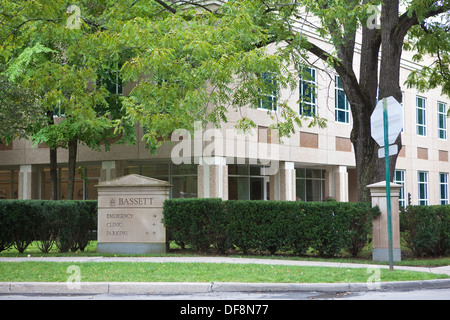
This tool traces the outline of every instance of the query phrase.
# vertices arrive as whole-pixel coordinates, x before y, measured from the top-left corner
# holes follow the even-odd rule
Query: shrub
[[[225,251],[226,247],[226,241],[225,218],[222,206],[222,201],[219,199],[171,199],[164,202],[164,216],[163,221],[168,229],[169,240],[173,240],[179,245],[183,247],[190,244],[195,250],[208,251],[212,245],[215,251],[220,253]]]
[[[98,205],[97,201],[76,201],[78,214],[79,214],[77,226],[78,226],[77,230],[76,245],[77,246],[76,250],[80,250],[83,251],[89,243],[91,238],[91,232],[97,229],[97,205]]]
[[[80,250],[84,250],[89,240],[89,232],[97,228],[97,201],[56,201],[34,200],[0,200],[0,251],[7,249],[12,245],[20,252],[23,252],[31,242],[38,240],[38,247],[43,252],[48,252],[55,243],[59,250],[63,252]]]
[[[369,241],[369,237],[372,233],[373,226],[372,224],[372,220],[380,215],[381,213],[378,207],[372,208],[370,204],[366,203],[356,203],[349,206],[344,205],[342,206],[347,212],[349,219],[349,227],[345,237],[347,237],[345,246],[344,248],[354,257],[356,257],[366,245]]]
[[[400,214],[400,225],[403,238],[407,246],[416,257],[429,256],[435,256],[446,255],[450,250],[450,206],[448,205],[442,206],[410,206],[406,209],[402,208]]]
[[[6,215],[9,215],[10,221],[10,229],[13,245],[22,254],[28,246],[34,241],[34,228],[39,211],[39,207],[36,202],[29,200],[12,200],[7,205],[3,207]]]
[[[0,201],[0,252],[9,248],[14,244],[14,228],[15,212],[13,204],[14,201]]]
[[[237,247],[245,253],[253,251],[274,253],[283,250],[293,250],[298,254],[304,254],[310,247],[318,251],[320,255],[329,256],[335,255],[345,249],[355,255],[366,245],[371,229],[373,216],[380,213],[378,208],[371,208],[369,204],[354,203],[324,202],[244,201],[222,201],[218,199],[174,199],[165,201],[164,210],[164,222],[167,228],[171,239],[179,244],[192,246],[196,250],[207,251],[211,246],[218,252],[223,252],[228,248]]]
[[[40,202],[42,208],[40,213],[36,219],[35,231],[34,234],[35,234],[34,239],[38,240],[37,245],[41,252],[48,253],[51,249],[57,238],[57,233],[55,224],[55,220],[57,207],[54,205],[50,205],[51,202]]]
[[[228,241],[241,249],[246,253],[250,250],[267,251],[274,253],[288,245],[290,239],[287,231],[291,223],[289,220],[289,206],[287,202],[275,201],[227,201],[223,205],[228,216],[227,231]]]

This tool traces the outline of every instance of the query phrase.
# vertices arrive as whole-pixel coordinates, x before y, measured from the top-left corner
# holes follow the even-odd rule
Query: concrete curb
[[[196,293],[227,292],[348,292],[379,291],[404,291],[434,289],[450,289],[450,279],[433,280],[391,282],[347,283],[238,283],[220,282],[208,283],[176,282],[82,282],[78,283],[70,282],[0,282],[0,294],[16,294],[73,295],[85,294],[89,295],[102,294],[173,294]],[[284,265],[337,267],[344,268],[388,268],[388,266],[344,263],[264,259],[235,258],[221,257],[137,257],[133,258],[97,257],[65,257],[61,258],[53,257],[44,258],[40,257],[8,258],[0,257],[0,262],[50,261],[55,262],[71,262],[75,263],[94,262],[157,262],[227,263]],[[408,270],[450,275],[450,266],[431,268],[395,266],[399,270]]]
[[[229,283],[225,282],[205,283],[195,283],[157,282],[153,283],[143,282],[84,282],[77,284],[72,283],[30,282],[0,282],[0,294],[31,294],[54,295],[76,295],[85,294],[89,295],[102,294],[176,294],[202,293],[223,292],[335,292],[393,291],[404,291],[434,289],[446,289],[450,288],[450,279],[440,279],[438,280],[410,281],[398,282],[366,283]]]

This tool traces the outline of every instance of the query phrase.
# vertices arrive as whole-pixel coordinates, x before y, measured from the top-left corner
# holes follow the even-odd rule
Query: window
[[[112,94],[121,95],[123,94],[123,87],[122,78],[120,72],[122,65],[118,63],[115,66],[108,70],[101,70],[98,75],[98,79],[97,79],[96,83],[100,86],[104,85],[107,90]]]
[[[449,203],[449,198],[448,179],[448,173],[441,173],[439,174],[440,180],[440,204],[443,205],[448,205]]]
[[[314,169],[296,168],[296,196],[297,200],[308,201],[322,201],[324,197],[325,189],[325,171],[318,169]]]
[[[79,166],[75,173],[74,186],[74,194],[73,196],[74,200],[94,200],[98,198],[98,194],[96,186],[100,182],[101,168],[99,167],[87,167]],[[58,191],[57,200],[63,200],[67,199],[69,176],[67,168],[57,168],[57,193]],[[40,199],[50,199],[51,191],[51,187],[50,168],[44,168],[41,174],[41,178],[43,183],[40,192]]]
[[[60,118],[65,117],[65,111],[64,107],[61,107],[61,102],[62,101],[58,100],[57,106],[54,107],[53,112],[53,117],[55,118],[62,117]]]
[[[274,78],[274,74],[270,73],[263,73],[262,78],[263,88],[259,88],[263,96],[259,102],[259,108],[267,110],[277,111],[277,83]]]
[[[265,176],[261,175],[261,166],[243,165],[228,165],[228,184],[229,200],[268,200],[268,192],[269,188],[267,186]]]
[[[343,88],[342,83],[340,77],[336,75],[335,78],[335,121],[338,122],[345,123],[349,123],[349,104]]]
[[[421,205],[428,205],[428,172],[423,172],[419,171],[418,174],[418,204]]]
[[[17,199],[18,197],[18,179],[19,171],[17,170],[6,170],[4,171],[0,171],[0,200],[5,199]]]
[[[439,139],[447,139],[447,108],[446,104],[442,102],[438,102],[438,135]]]
[[[405,170],[395,170],[394,179],[394,183],[401,185],[403,187],[400,189],[399,198],[399,207],[406,207],[405,188]]]
[[[426,99],[422,97],[416,97],[416,129],[417,135],[424,136],[426,136]]]
[[[197,187],[198,183],[197,172],[197,166],[186,164],[176,165],[164,163],[149,163],[135,164],[131,163],[127,168],[127,174],[138,174],[169,182],[172,186],[170,193],[170,198],[197,198]]]
[[[300,76],[299,91],[300,97],[299,114],[306,116],[315,116],[317,111],[316,104],[316,70],[311,68],[302,68]]]

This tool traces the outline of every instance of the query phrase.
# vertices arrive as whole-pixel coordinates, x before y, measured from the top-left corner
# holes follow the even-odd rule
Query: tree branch
[[[165,3],[164,1],[160,0],[153,0],[157,3],[163,7],[170,12],[174,14],[178,13],[176,12],[178,11],[174,8]]]
[[[397,35],[403,38],[412,26],[417,25],[421,23],[417,15],[417,13],[415,10],[412,14],[410,18],[408,15],[408,11],[404,13],[399,17],[399,21],[394,31],[398,34]],[[447,11],[449,9],[443,6],[442,6],[433,9],[428,12],[424,15],[424,20],[428,18],[436,16]]]
[[[11,27],[12,30],[8,33],[2,38],[0,39],[2,43],[4,41],[11,35],[15,36],[24,25],[30,22],[37,21],[41,21],[57,23],[63,19],[54,19],[36,18],[32,18],[34,19],[26,18],[28,19],[24,21],[19,24],[19,25]]]

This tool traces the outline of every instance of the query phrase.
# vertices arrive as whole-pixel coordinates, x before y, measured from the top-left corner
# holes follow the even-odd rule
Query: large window
[[[122,64],[120,63],[116,63],[115,67],[111,66],[111,69],[106,70],[101,70],[98,75],[99,77],[98,84],[100,85],[104,85],[105,87],[110,93],[118,95],[122,95],[123,93],[123,86],[122,79],[120,74],[120,70],[122,66]]]
[[[296,196],[297,200],[308,201],[322,201],[324,197],[325,189],[325,170],[316,169],[296,168]]]
[[[268,198],[267,177],[261,175],[261,166],[239,165],[228,165],[228,180],[229,200],[267,200]]]
[[[338,122],[345,123],[349,123],[349,103],[346,96],[342,85],[341,79],[337,74],[335,77],[335,121]]]
[[[393,182],[402,186],[401,190],[400,188],[399,201],[399,207],[406,207],[405,188],[405,170],[395,170],[394,180]]]
[[[443,205],[448,205],[449,203],[449,197],[448,178],[449,173],[441,173],[439,174],[440,182],[440,204]]]
[[[316,95],[316,70],[311,68],[302,68],[300,76],[299,91],[300,97],[299,114],[306,116],[314,116],[317,114]]]
[[[424,136],[426,136],[426,99],[420,96],[416,97],[416,131],[417,135]]]
[[[420,171],[418,173],[418,204],[421,205],[428,205],[428,172],[424,172]]]
[[[100,167],[87,167],[79,166],[75,172],[74,189],[74,200],[96,200],[98,197],[97,186],[100,180]],[[57,180],[58,200],[67,200],[68,182],[68,168],[57,168]],[[51,190],[50,189],[50,169],[44,168],[41,174],[41,179],[43,179],[44,187],[41,191],[40,199],[50,199]]]
[[[172,198],[195,198],[198,196],[197,191],[197,165],[185,165],[187,164],[176,165],[164,163],[143,163],[141,164],[130,164],[127,168],[128,170],[128,174],[138,174],[161,180],[166,181],[172,184],[170,196]]]
[[[18,197],[18,170],[3,170],[5,171],[0,171],[0,199],[17,199]]]
[[[447,108],[446,104],[442,102],[438,102],[438,138],[441,139],[447,139]]]
[[[275,79],[275,75],[272,73],[262,73],[262,85],[260,89],[261,93],[262,93],[262,97],[259,102],[259,108],[268,110],[277,111],[277,83]]]

